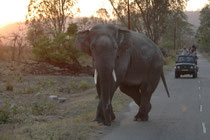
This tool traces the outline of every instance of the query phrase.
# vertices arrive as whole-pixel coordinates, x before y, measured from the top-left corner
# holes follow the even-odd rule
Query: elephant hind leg
[[[120,90],[127,95],[133,99],[138,106],[140,106],[141,98],[141,96],[139,90],[139,86],[132,86],[124,85],[120,85]]]
[[[152,107],[151,103],[150,102],[153,91],[154,91],[152,87],[151,89],[151,87],[146,85],[142,85],[141,90],[141,102],[140,106],[139,111],[135,117],[136,122],[137,121],[139,120],[144,121],[148,121],[149,117],[149,115],[148,115]]]

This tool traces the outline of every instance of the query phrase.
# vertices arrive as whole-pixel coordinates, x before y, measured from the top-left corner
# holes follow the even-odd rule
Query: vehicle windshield
[[[192,57],[179,57],[178,60],[179,64],[181,62],[186,62],[187,63],[192,62],[190,63],[194,62],[194,58]]]

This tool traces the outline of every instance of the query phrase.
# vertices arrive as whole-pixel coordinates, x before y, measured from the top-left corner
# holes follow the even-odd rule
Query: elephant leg
[[[148,121],[149,117],[149,115],[148,115],[152,107],[150,102],[152,94],[154,90],[150,90],[153,88],[150,88],[150,87],[146,85],[142,85],[140,89],[141,89],[141,101],[139,111],[135,117],[135,121],[140,121],[138,120],[144,121]]]
[[[101,84],[97,83],[96,87],[99,99],[99,102],[97,108],[96,116],[94,120],[95,121],[97,121],[99,123],[103,123],[105,119],[104,116],[102,107],[102,103],[100,99],[101,95],[100,85]],[[111,107],[111,119],[112,121],[115,120],[116,116],[115,118],[115,113],[114,115],[112,104]],[[113,91],[113,94],[111,96],[111,100],[112,100],[114,93]],[[114,92],[116,90],[115,88]]]
[[[141,101],[141,95],[139,90],[139,86],[134,86],[120,85],[120,90],[127,95],[132,98],[139,107],[140,107]]]

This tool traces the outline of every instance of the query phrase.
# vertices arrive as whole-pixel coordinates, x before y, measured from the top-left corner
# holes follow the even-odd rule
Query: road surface
[[[150,113],[150,118],[148,122],[137,122],[133,121],[133,118],[137,112],[138,108],[134,103],[130,103],[128,111],[117,116],[117,121],[113,123],[109,131],[108,129],[108,134],[104,135],[100,140],[210,140],[210,63],[203,56],[199,55],[198,65],[199,69],[198,78],[194,79],[188,76],[185,76],[179,79],[174,79],[174,71],[169,72],[166,76],[167,83],[171,94],[171,98],[168,98],[165,90],[163,85],[161,81],[152,97],[151,104],[152,102],[152,109]]]

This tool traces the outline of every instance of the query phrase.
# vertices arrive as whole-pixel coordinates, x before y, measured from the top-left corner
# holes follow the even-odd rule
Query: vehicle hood
[[[193,66],[191,65],[195,66],[195,64],[193,63],[177,63],[176,66],[180,65],[178,66],[186,65]]]

